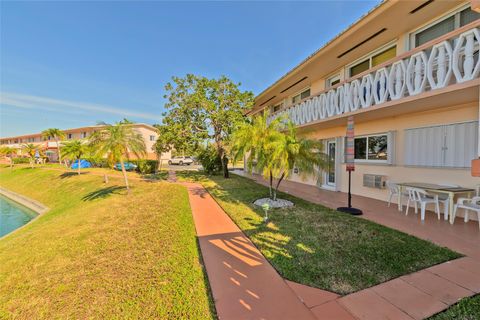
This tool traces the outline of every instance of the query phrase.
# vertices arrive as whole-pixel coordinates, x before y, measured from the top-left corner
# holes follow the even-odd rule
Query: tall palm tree
[[[26,144],[23,144],[22,147],[23,153],[24,151],[29,158],[30,165],[33,170],[35,160],[35,156],[39,150],[38,146],[30,143]]]
[[[0,148],[0,155],[8,157],[10,161],[10,168],[13,169],[13,155],[17,153],[17,149],[8,146],[4,146]]]
[[[52,138],[55,140],[57,147],[57,152],[59,159],[59,163],[63,162],[62,161],[61,157],[61,153],[59,141],[64,140],[66,136],[64,132],[57,128],[50,128],[43,131],[42,132],[42,136],[43,138],[48,139]]]
[[[127,174],[125,168],[125,161],[129,159],[129,154],[132,153],[138,158],[140,158],[146,154],[146,148],[144,140],[141,134],[137,133],[129,123],[121,122],[113,125],[109,125],[91,135],[90,140],[90,144],[97,153],[102,156],[106,156],[111,164],[118,162],[120,162],[128,195],[130,191]]]
[[[64,143],[62,149],[63,157],[72,161],[78,161],[78,166],[77,170],[79,175],[81,174],[81,170],[80,162],[81,164],[81,159],[88,151],[88,146],[84,141],[78,140],[74,140],[76,141],[72,141]]]

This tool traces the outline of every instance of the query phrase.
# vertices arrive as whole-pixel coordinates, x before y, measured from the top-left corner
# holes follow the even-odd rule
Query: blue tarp
[[[84,159],[81,159],[80,162],[80,168],[89,168],[91,167],[91,163]],[[76,160],[72,163],[71,168],[72,169],[78,169],[78,160]]]

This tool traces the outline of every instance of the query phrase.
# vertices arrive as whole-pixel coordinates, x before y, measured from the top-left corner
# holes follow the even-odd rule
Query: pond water
[[[34,218],[38,215],[33,211],[5,197],[0,195],[0,237],[1,237],[7,234],[24,225]]]

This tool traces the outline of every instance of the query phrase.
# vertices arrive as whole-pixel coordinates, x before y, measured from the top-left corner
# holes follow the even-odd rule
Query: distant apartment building
[[[0,145],[6,145],[19,149],[18,155],[22,156],[22,144],[31,143],[39,145],[44,150],[46,155],[52,163],[53,162],[58,161],[57,146],[53,138],[47,139],[43,138],[41,132],[32,134],[10,137],[6,137],[0,138]],[[130,124],[134,129],[137,132],[142,136],[145,143],[147,152],[145,156],[146,159],[157,159],[157,155],[154,151],[153,147],[158,137],[157,131],[153,126],[141,123]],[[62,130],[65,134],[65,141],[77,140],[82,139],[86,139],[92,135],[96,131],[100,130],[106,126],[102,125],[96,125],[94,126],[89,126]],[[162,154],[162,159],[170,159],[170,153]],[[131,154],[132,159],[136,157]]]
[[[480,178],[472,176],[471,168],[472,160],[479,158],[479,106],[480,64],[479,57],[480,35],[480,1],[384,1],[259,94],[250,115],[268,111],[271,119],[282,115],[295,122],[299,135],[324,141],[325,151],[333,162],[319,178],[301,179],[298,170],[293,171],[289,179],[330,190],[346,192],[348,187],[345,159],[345,141],[347,118],[354,115],[355,125],[354,154],[355,168],[352,190],[355,194],[385,200],[387,196],[384,180],[407,182],[411,181],[472,187],[480,183]]]

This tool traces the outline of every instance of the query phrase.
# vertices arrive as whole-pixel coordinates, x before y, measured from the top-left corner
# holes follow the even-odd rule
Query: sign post
[[[345,153],[346,159],[346,170],[348,173],[348,207],[340,207],[336,210],[347,213],[354,215],[361,215],[363,212],[359,209],[352,207],[351,200],[351,173],[355,170],[354,155],[354,120],[353,116],[349,116],[347,121],[346,144]]]

